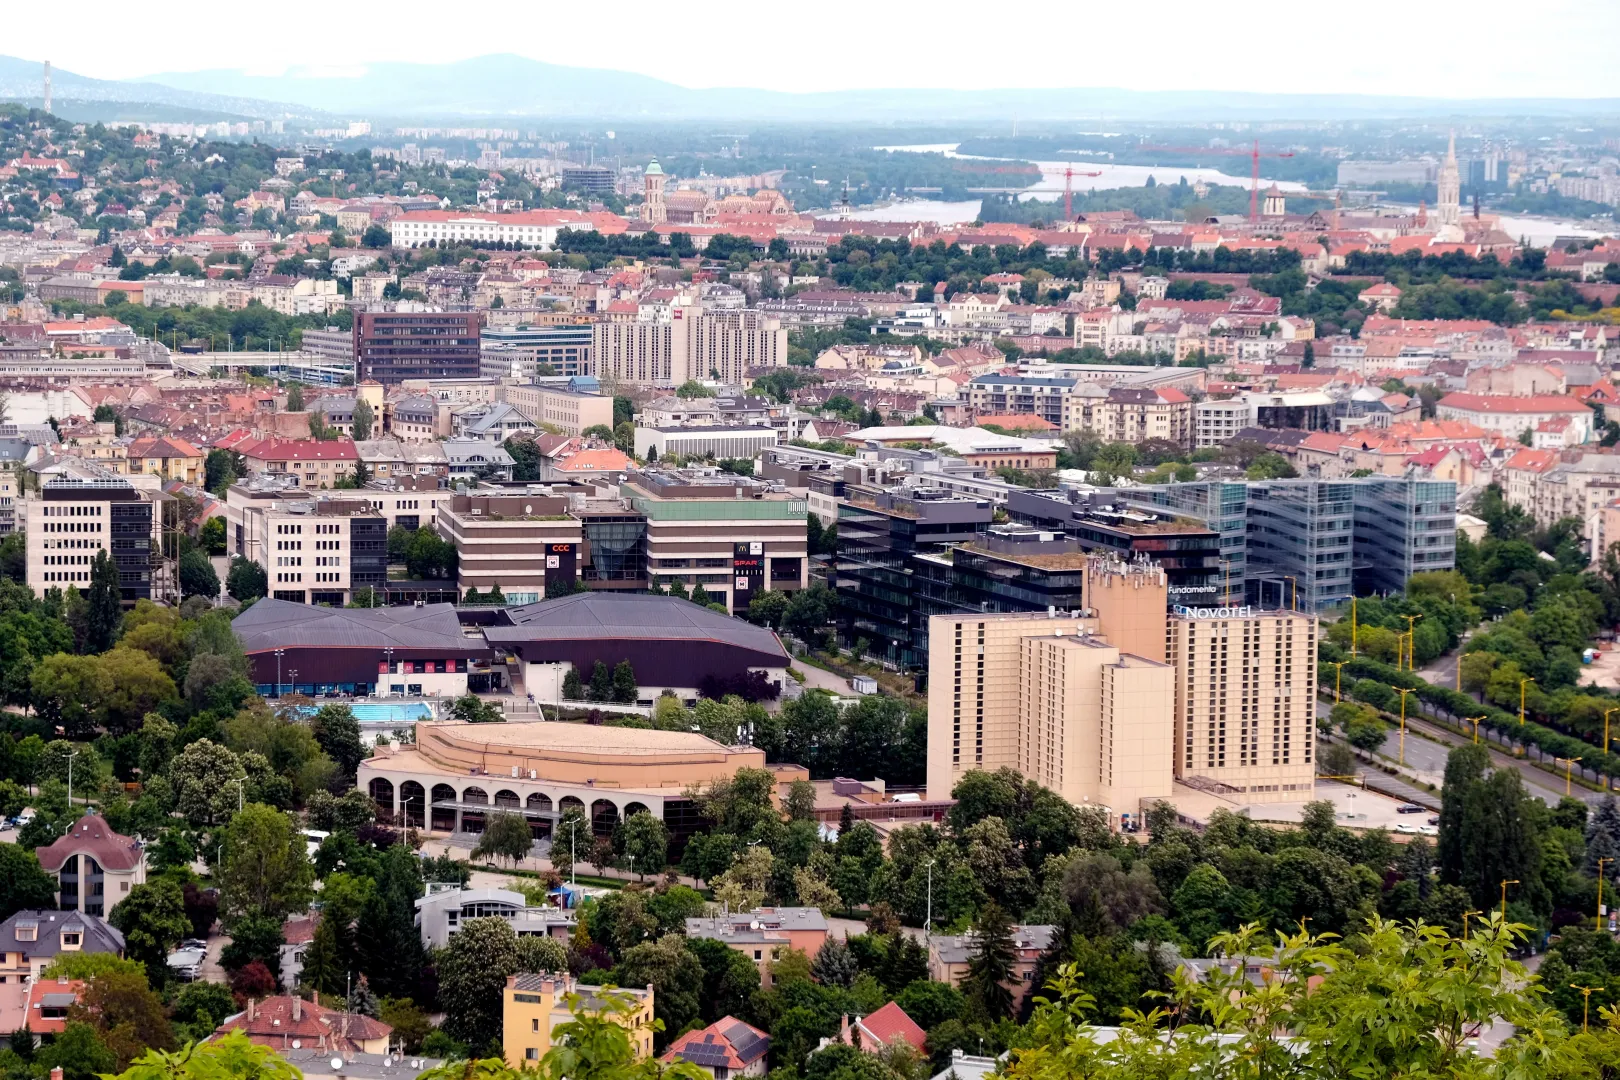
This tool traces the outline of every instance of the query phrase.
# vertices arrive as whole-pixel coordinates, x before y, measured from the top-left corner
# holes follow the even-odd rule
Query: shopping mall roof
[[[487,647],[478,639],[465,637],[452,604],[431,604],[423,606],[346,609],[313,606],[268,598],[262,599],[233,620],[233,627],[246,653],[261,653],[280,648],[370,648],[427,649],[484,653]]]

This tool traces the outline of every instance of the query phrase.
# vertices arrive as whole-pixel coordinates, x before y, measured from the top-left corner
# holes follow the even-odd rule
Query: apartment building
[[[743,383],[749,369],[787,365],[787,332],[779,320],[756,310],[705,311],[698,305],[672,306],[669,318],[593,323],[592,372],[604,381],[611,379],[647,387],[676,387],[691,379],[717,379],[730,383]]]
[[[1182,782],[1239,802],[1300,801],[1314,790],[1314,713],[1318,622],[1315,616],[1299,611],[1230,606],[1174,609],[1167,622],[1166,652],[1176,671],[1174,701],[1174,757],[1177,776]]]
[[[1584,444],[1592,440],[1594,420],[1592,409],[1572,396],[1543,394],[1527,396],[1513,396],[1494,394],[1452,393],[1440,399],[1436,406],[1436,417],[1440,420],[1458,420],[1472,423],[1483,429],[1516,438],[1529,430],[1538,449],[1547,444],[1537,436],[1544,430],[1560,429],[1560,436],[1554,447]]]
[[[652,1056],[653,986],[642,989],[610,989],[576,983],[572,976],[565,974],[520,974],[508,976],[502,995],[502,1042],[506,1064],[513,1069],[535,1069],[553,1046],[556,1028],[572,1022],[576,1011],[603,1016],[630,1030],[633,1056],[638,1062]]]
[[[357,383],[371,378],[387,386],[411,379],[476,378],[480,376],[480,314],[475,312],[356,312],[353,333]]]
[[[458,588],[488,593],[497,583],[509,603],[526,604],[546,598],[548,585],[563,583],[571,590],[579,577],[583,532],[580,520],[569,514],[570,499],[544,488],[520,494],[457,494],[438,507],[437,530],[456,547],[459,558]]]
[[[1239,432],[1254,425],[1256,421],[1256,408],[1248,398],[1242,396],[1228,399],[1212,399],[1199,402],[1194,406],[1194,436],[1195,450],[1220,446],[1237,436]]]
[[[254,471],[290,477],[297,484],[311,488],[329,488],[353,476],[358,455],[354,442],[347,438],[325,440],[303,439],[254,438],[238,443],[233,447]]]
[[[117,569],[122,603],[127,607],[152,596],[154,516],[150,495],[119,476],[101,478],[64,476],[44,482],[38,497],[26,503],[26,580],[30,588],[42,595],[47,589],[88,588],[97,553],[107,550]]]
[[[598,426],[614,427],[613,397],[577,392],[562,388],[542,385],[506,387],[506,401],[521,412],[533,423],[555,428],[563,435],[578,436],[586,429]]]
[[[1130,826],[1150,804],[1173,794],[1173,715],[1175,671],[1163,658],[1167,587],[1163,572],[1149,565],[1098,558],[1091,561],[1088,583],[1105,603],[1094,618],[1056,611],[933,616],[929,633],[929,678],[928,799],[946,799],[964,772],[1010,767],[1076,804],[1102,807],[1116,826]],[[1129,651],[1126,642],[1138,644],[1148,656]]]
[[[1184,392],[1171,387],[1158,388],[1119,386],[1105,388],[1087,382],[1076,387],[1061,399],[1061,427],[1064,432],[1090,432],[1109,442],[1139,443],[1149,440],[1165,440],[1184,447],[1190,446],[1193,438],[1193,402]]]

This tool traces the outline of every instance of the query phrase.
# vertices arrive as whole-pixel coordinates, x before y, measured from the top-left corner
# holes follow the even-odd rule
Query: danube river
[[[1251,178],[1230,175],[1213,168],[1186,168],[1112,164],[1104,162],[1045,162],[1034,163],[1042,170],[1043,181],[1022,197],[1056,202],[1062,195],[1065,170],[1072,167],[1102,174],[1095,177],[1075,175],[1072,179],[1073,190],[1080,191],[1144,186],[1150,177],[1160,184],[1177,182],[1184,176],[1190,184],[1202,179],[1206,184],[1248,187]],[[980,200],[950,202],[924,199],[907,199],[850,213],[852,219],[875,221],[927,221],[947,225],[958,225],[978,219]],[[1537,216],[1500,214],[1499,218],[1502,231],[1533,246],[1546,246],[1560,236],[1596,237],[1620,232],[1616,227]],[[956,143],[875,147],[890,152],[941,153],[949,157],[973,157],[956,153]],[[1306,190],[1302,184],[1277,180],[1277,186],[1285,192]],[[1388,204],[1393,209],[1414,211],[1418,208]],[[1268,187],[1273,181],[1262,176],[1262,185]],[[1005,160],[1009,159],[973,158],[977,160]]]

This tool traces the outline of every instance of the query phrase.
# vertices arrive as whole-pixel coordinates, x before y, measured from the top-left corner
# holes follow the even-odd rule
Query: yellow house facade
[[[575,1012],[610,1015],[629,1030],[636,1060],[645,1060],[652,1055],[653,988],[623,989],[579,985],[570,975],[532,974],[509,975],[503,995],[503,1049],[506,1062],[512,1069],[535,1068],[553,1046],[556,1029],[573,1020]]]

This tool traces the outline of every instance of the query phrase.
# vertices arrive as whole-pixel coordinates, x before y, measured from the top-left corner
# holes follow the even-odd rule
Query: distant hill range
[[[354,118],[482,117],[492,120],[521,117],[589,118],[634,121],[725,119],[862,123],[1081,119],[1323,119],[1356,117],[1495,116],[1586,116],[1620,113],[1620,99],[1489,99],[1455,100],[1389,96],[1165,91],[1144,92],[1105,88],[968,90],[854,90],[795,94],[742,88],[691,89],[631,72],[562,66],[503,53],[445,64],[377,63],[340,67],[293,68],[276,76],[229,70],[156,74],[132,81],[99,80],[59,70],[54,75],[54,99],[162,105],[268,119],[320,115]],[[39,63],[0,56],[0,99],[37,101],[41,93]]]
[[[152,83],[94,79],[55,67],[52,72],[53,106],[58,114],[75,120],[96,121],[128,120],[200,122],[223,120],[312,118],[319,112],[306,106],[282,104],[274,101],[241,99],[215,90],[195,90]],[[15,101],[37,108],[42,102],[42,63],[0,55],[0,101]]]

